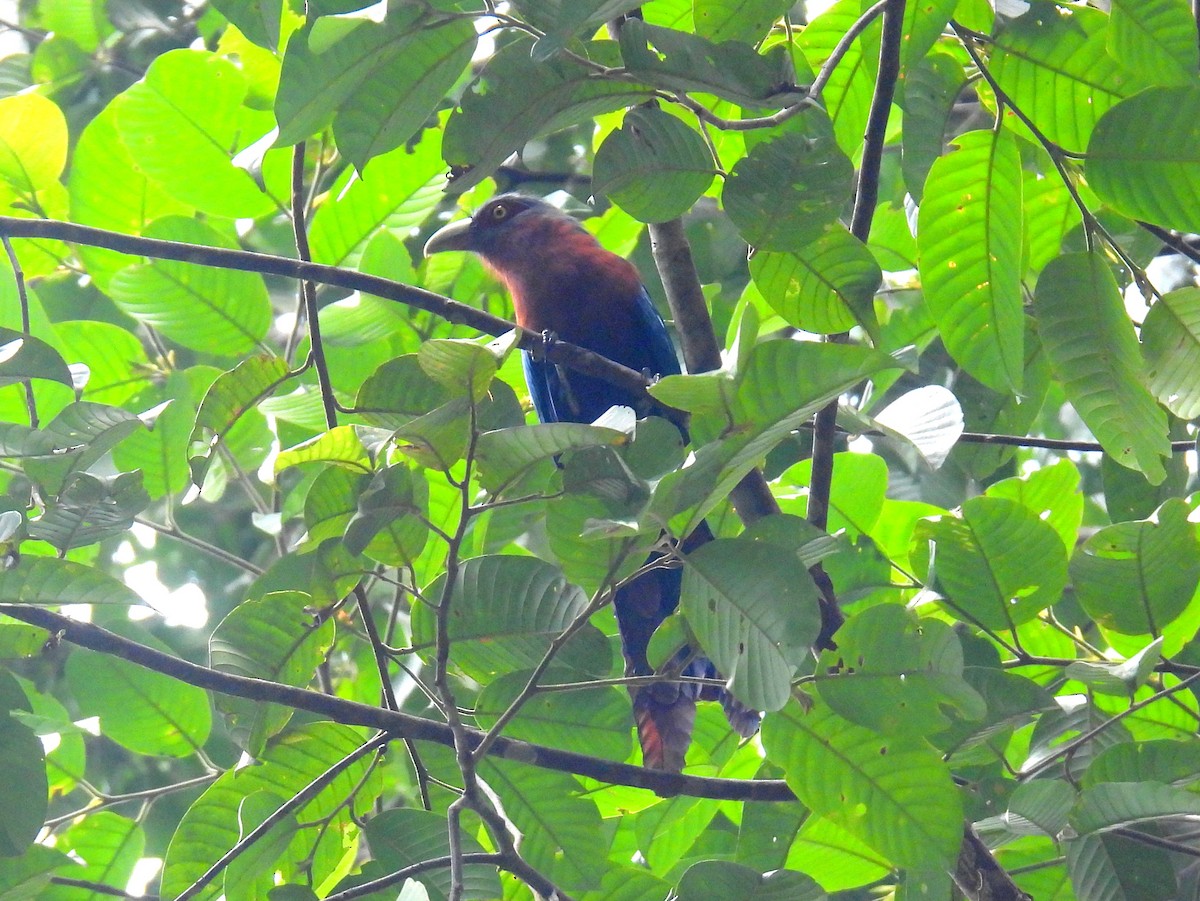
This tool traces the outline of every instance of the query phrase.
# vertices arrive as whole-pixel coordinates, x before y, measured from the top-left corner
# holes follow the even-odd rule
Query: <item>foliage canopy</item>
[[[1166,901],[1194,891],[1200,763],[1200,557],[1192,423],[1200,416],[1200,49],[1187,0],[1076,2],[958,0],[709,0],[313,1],[37,0],[4,26],[23,46],[0,60],[0,230],[10,265],[0,284],[0,898],[99,899],[147,882],[161,899],[533,898],[629,899],[1021,897],[1050,901]],[[593,212],[585,226],[638,264],[694,371],[649,385],[653,398],[690,416],[690,451],[666,419],[616,410],[594,424],[533,424],[516,350],[538,339],[511,331],[509,300],[477,261],[459,253],[421,259],[423,240],[446,219],[514,188]],[[681,538],[706,516],[718,540],[683,555],[683,600],[650,649],[661,660],[698,637],[742,701],[767,711],[761,735],[743,743],[703,704],[683,777],[638,769],[610,595],[669,536]],[[831,587],[846,617],[833,649],[817,647],[819,593]],[[553,360],[644,386],[645,377],[552,344]],[[687,240],[696,268],[653,249]]]

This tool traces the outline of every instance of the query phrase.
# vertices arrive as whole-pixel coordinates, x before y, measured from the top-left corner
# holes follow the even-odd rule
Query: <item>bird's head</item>
[[[543,200],[515,194],[504,194],[488,200],[470,219],[455,221],[441,228],[430,237],[423,250],[426,257],[439,252],[454,250],[474,252],[494,267],[501,270],[526,257],[534,247],[552,238],[555,233],[578,233],[584,231],[576,221]]]

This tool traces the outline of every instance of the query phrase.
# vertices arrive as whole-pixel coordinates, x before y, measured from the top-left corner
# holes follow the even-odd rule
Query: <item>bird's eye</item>
[[[507,205],[503,204],[498,204],[494,206],[490,212],[491,217],[494,222],[503,222],[509,215],[510,211]]]

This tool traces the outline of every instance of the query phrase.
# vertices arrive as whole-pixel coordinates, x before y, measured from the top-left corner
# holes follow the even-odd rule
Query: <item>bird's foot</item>
[[[540,343],[536,345],[531,352],[534,360],[539,361],[545,361],[548,357],[549,349],[560,340],[554,331],[548,329],[542,331],[540,335]]]

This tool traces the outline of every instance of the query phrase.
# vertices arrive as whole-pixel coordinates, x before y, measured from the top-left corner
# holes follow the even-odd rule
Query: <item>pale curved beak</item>
[[[427,257],[440,252],[456,250],[464,251],[471,250],[469,230],[473,221],[469,219],[463,219],[448,224],[437,231],[429,238],[423,249],[423,255]]]

